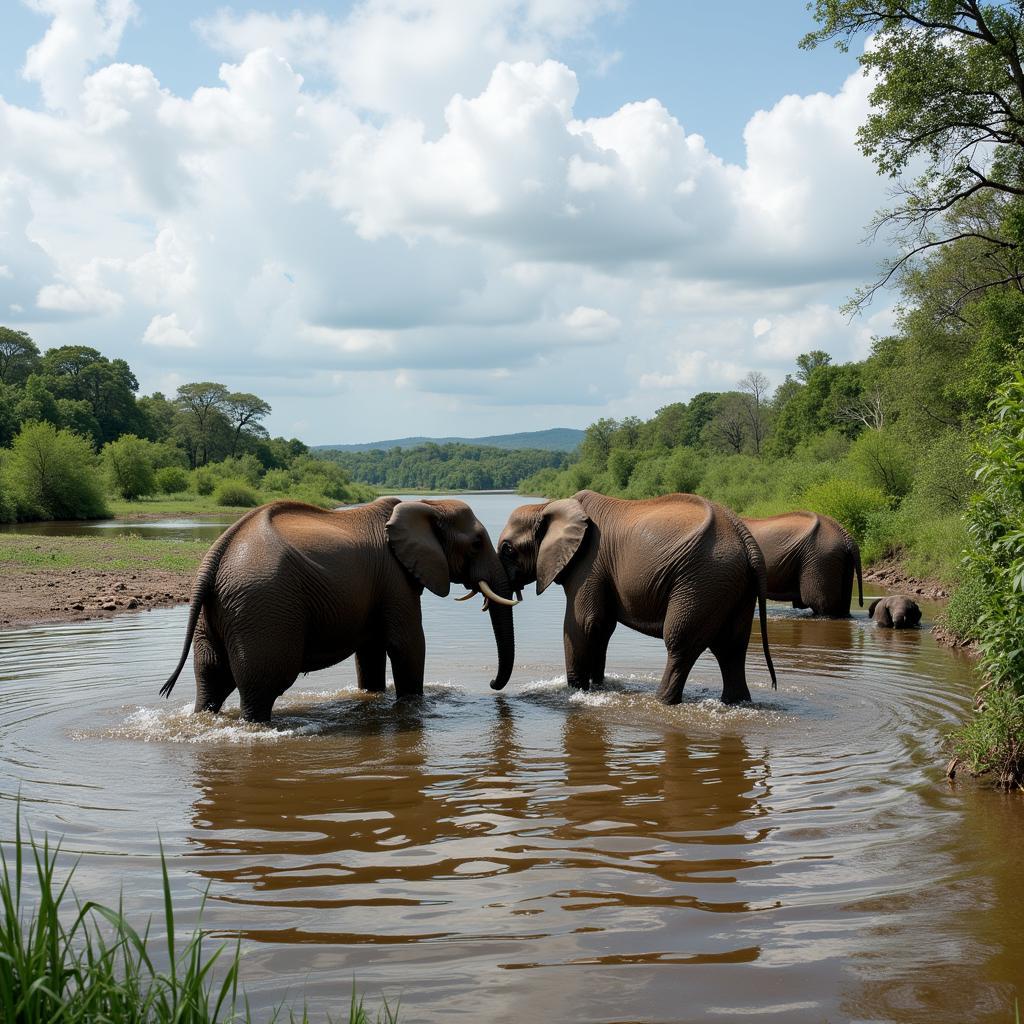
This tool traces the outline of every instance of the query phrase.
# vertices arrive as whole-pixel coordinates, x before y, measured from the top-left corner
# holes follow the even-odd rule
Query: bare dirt
[[[41,623],[82,621],[186,603],[190,595],[192,572],[150,569],[135,569],[124,571],[103,571],[69,568],[52,569],[3,566],[0,570],[0,629]]]
[[[874,565],[864,572],[864,580],[877,583],[891,590],[898,591],[909,596],[922,596],[930,600],[944,600],[949,598],[948,589],[937,579],[919,579],[906,574],[901,564],[895,560],[885,560]]]

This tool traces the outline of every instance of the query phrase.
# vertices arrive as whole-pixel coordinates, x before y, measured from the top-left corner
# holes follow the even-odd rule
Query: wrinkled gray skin
[[[511,598],[509,582],[486,531],[467,504],[460,501],[406,501],[387,496],[362,507],[330,511],[291,501],[277,501],[249,512],[223,534],[206,555],[194,582],[184,649],[177,667],[160,692],[170,694],[193,642],[197,690],[194,711],[218,711],[233,689],[238,688],[243,719],[269,722],[275,699],[291,686],[299,674],[322,669],[355,655],[359,688],[371,691],[385,690],[386,659],[390,661],[398,699],[422,694],[425,648],[419,599],[424,588],[444,598],[454,581],[474,590],[481,579],[500,597]],[[494,684],[506,685],[514,663],[512,608],[491,601],[489,611],[498,651],[499,668]]]
[[[678,494],[645,500],[621,500],[582,490],[571,499],[521,506],[512,513],[499,539],[499,555],[515,591],[536,579],[538,595],[554,581],[563,587],[566,599],[564,638],[567,680],[571,687],[586,689],[603,681],[608,643],[618,623],[665,641],[668,659],[657,697],[665,704],[678,704],[690,669],[703,650],[710,649],[720,665],[723,681],[722,702],[730,704],[751,700],[745,676],[745,660],[755,606],[759,604],[763,647],[774,685],[775,677],[768,646],[765,607],[767,576],[760,548],[732,512],[699,496]]]
[[[921,611],[917,603],[912,598],[901,595],[891,595],[886,597],[873,600],[869,606],[868,611],[869,617],[875,621],[877,625],[888,628],[912,628],[917,626],[921,619]]]

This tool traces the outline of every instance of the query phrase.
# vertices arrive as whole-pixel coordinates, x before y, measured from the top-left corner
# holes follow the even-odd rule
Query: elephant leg
[[[355,655],[358,689],[370,692],[383,692],[386,688],[386,648],[383,642],[375,639],[356,649]]]
[[[603,682],[608,643],[616,624],[614,620],[609,623],[594,618],[580,623],[572,610],[571,601],[567,601],[563,632],[563,637],[567,682],[570,688],[588,690],[592,682],[598,684]]]
[[[750,702],[751,698],[745,675],[746,655],[752,630],[753,618],[749,609],[749,603],[746,599],[733,618],[713,641],[710,648],[719,665],[723,680],[722,703],[729,705],[744,702]]]
[[[595,629],[591,641],[591,661],[590,680],[593,685],[598,686],[604,683],[605,669],[608,645],[617,623],[613,621],[610,625],[602,629]]]
[[[680,650],[669,649],[667,663],[657,693],[658,700],[667,705],[674,705],[680,703],[686,680],[702,650],[691,648]]]
[[[203,610],[197,624],[193,645],[196,692],[193,713],[204,711],[214,713],[218,712],[227,698],[236,687],[227,654],[219,640],[210,634],[206,624],[206,616]]]
[[[415,623],[403,623],[400,630],[396,628],[390,633],[386,646],[386,654],[391,663],[397,700],[421,696],[423,692],[425,651],[425,641],[421,623],[418,619]]]
[[[721,700],[723,704],[730,705],[752,701],[745,674],[746,649],[730,649],[719,651],[712,649],[719,664],[722,673],[723,685]]]
[[[271,721],[273,707],[275,700],[294,684],[302,667],[302,653],[282,651],[276,644],[273,648],[251,641],[244,645],[232,645],[230,653],[231,669],[239,691],[241,716],[245,721],[267,724]]]

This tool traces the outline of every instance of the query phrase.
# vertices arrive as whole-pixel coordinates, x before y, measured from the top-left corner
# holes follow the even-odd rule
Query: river
[[[859,608],[851,621],[821,621],[773,604],[768,627],[780,686],[772,693],[755,631],[747,666],[754,704],[727,709],[719,705],[720,677],[709,656],[698,661],[679,707],[663,708],[652,697],[665,660],[662,644],[619,627],[610,645],[606,687],[584,695],[565,688],[561,636],[564,600],[559,587],[537,599],[531,587],[516,613],[518,665],[506,691],[487,688],[496,659],[488,621],[477,604],[423,597],[428,652],[426,697],[414,707],[356,691],[352,662],[301,679],[277,704],[271,729],[240,724],[235,697],[222,717],[188,715],[194,690],[190,662],[169,702],[156,695],[179,654],[186,609],[0,632],[0,836],[12,838],[17,795],[36,834],[63,835],[66,853],[80,855],[76,887],[82,898],[123,899],[130,914],[160,918],[159,834],[186,929],[194,924],[205,891],[204,926],[243,941],[243,975],[253,1008],[305,1001],[315,1018],[346,1005],[354,978],[369,1005],[401,999],[403,1022],[542,1020],[546,1022],[845,1021],[1010,1022],[1014,995],[1024,988],[1024,930],[1020,928],[1019,853],[1024,846],[1024,810],[1019,799],[943,779],[942,736],[968,713],[974,680],[970,660],[937,645],[928,631],[879,631]],[[468,498],[495,540],[516,496],[480,493]],[[938,608],[924,603],[926,628]]]

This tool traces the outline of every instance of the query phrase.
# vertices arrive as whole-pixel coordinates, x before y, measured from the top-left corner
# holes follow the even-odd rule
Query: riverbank
[[[181,604],[189,600],[192,576],[208,547],[208,541],[144,540],[134,537],[97,538],[74,536],[44,536],[28,534],[0,534],[0,629],[46,622],[73,622]]]

